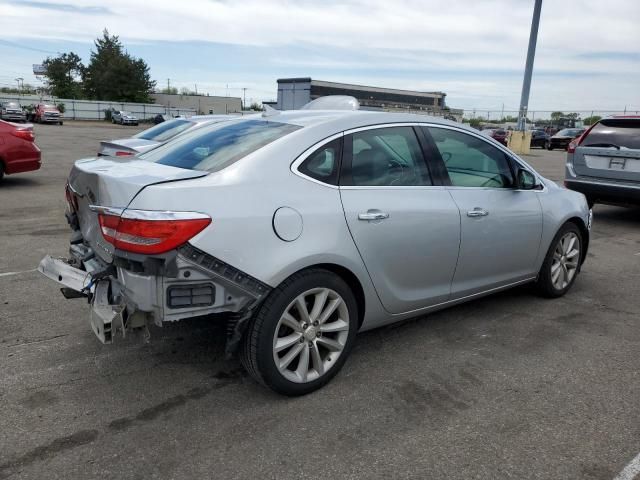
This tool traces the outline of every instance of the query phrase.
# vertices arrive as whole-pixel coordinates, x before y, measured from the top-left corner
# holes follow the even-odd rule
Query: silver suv
[[[640,116],[618,116],[600,120],[576,140],[569,145],[566,166],[565,187],[583,193],[591,206],[597,202],[623,205],[640,204]]]

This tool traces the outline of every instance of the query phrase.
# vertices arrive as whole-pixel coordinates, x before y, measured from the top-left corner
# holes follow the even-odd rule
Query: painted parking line
[[[613,480],[634,480],[640,473],[640,453],[617,475]]]
[[[37,269],[31,269],[29,270],[13,272],[10,272],[0,273],[0,277],[11,276],[18,275],[26,273],[37,271]]]

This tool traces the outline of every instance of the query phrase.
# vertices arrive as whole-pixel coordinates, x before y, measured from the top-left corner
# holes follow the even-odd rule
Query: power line
[[[50,54],[57,54],[60,52],[55,52],[28,46],[2,39],[0,39],[0,44],[3,44],[10,47],[17,48]]]

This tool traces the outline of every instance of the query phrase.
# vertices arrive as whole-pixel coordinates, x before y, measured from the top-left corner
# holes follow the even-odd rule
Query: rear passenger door
[[[361,128],[345,134],[340,185],[341,198],[349,230],[367,269],[384,308],[394,314],[411,311],[448,300],[457,258],[460,239],[460,220],[458,208],[444,186],[434,186],[432,173],[428,169],[415,128],[410,125]]]
[[[461,238],[459,258],[452,286],[452,298],[458,298],[536,276],[536,261],[542,233],[542,212],[537,190],[519,190],[516,186],[513,160],[502,150],[480,136],[455,129],[435,126],[427,128],[427,135],[434,143],[439,157],[435,161],[441,161],[450,184],[447,188],[460,211],[461,225]]]

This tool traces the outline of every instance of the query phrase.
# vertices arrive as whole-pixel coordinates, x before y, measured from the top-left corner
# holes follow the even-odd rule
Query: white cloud
[[[451,100],[456,93],[469,96],[469,88],[481,89],[475,96],[500,97],[507,90],[510,102],[519,88],[520,78],[500,84],[500,74],[523,70],[533,5],[533,1],[515,0],[353,0],[349,1],[273,0],[155,0],[151,3],[133,0],[41,0],[34,2],[15,0],[0,0],[0,30],[7,39],[35,38],[92,41],[103,26],[127,42],[172,41],[205,41],[240,45],[281,47],[284,53],[278,64],[329,69],[378,65],[387,72],[391,69],[398,71],[390,80],[415,85],[403,76],[403,71],[429,68],[451,72],[445,87]],[[590,81],[555,78],[558,88],[533,86],[533,97],[543,92],[558,101],[556,90],[564,92],[576,100],[602,89],[617,89],[613,97],[603,93],[598,102],[605,97],[617,102],[640,103],[638,88],[623,79],[630,78],[640,84],[640,61],[637,56],[640,43],[640,0],[590,0],[574,1],[544,0],[535,69],[539,81],[545,73],[587,74],[591,72],[607,73],[608,78],[595,77]],[[317,53],[311,58],[287,58],[286,49],[292,45],[322,46],[351,52],[347,60]],[[579,95],[571,93],[571,84],[587,89]],[[469,71],[483,73],[480,79],[469,79]],[[465,78],[456,80],[455,71],[465,71]],[[491,82],[484,78],[492,72],[497,72]],[[623,87],[610,85],[620,79]],[[39,28],[24,28],[35,23]],[[364,52],[360,61],[357,52]],[[383,80],[376,74],[376,83]]]

